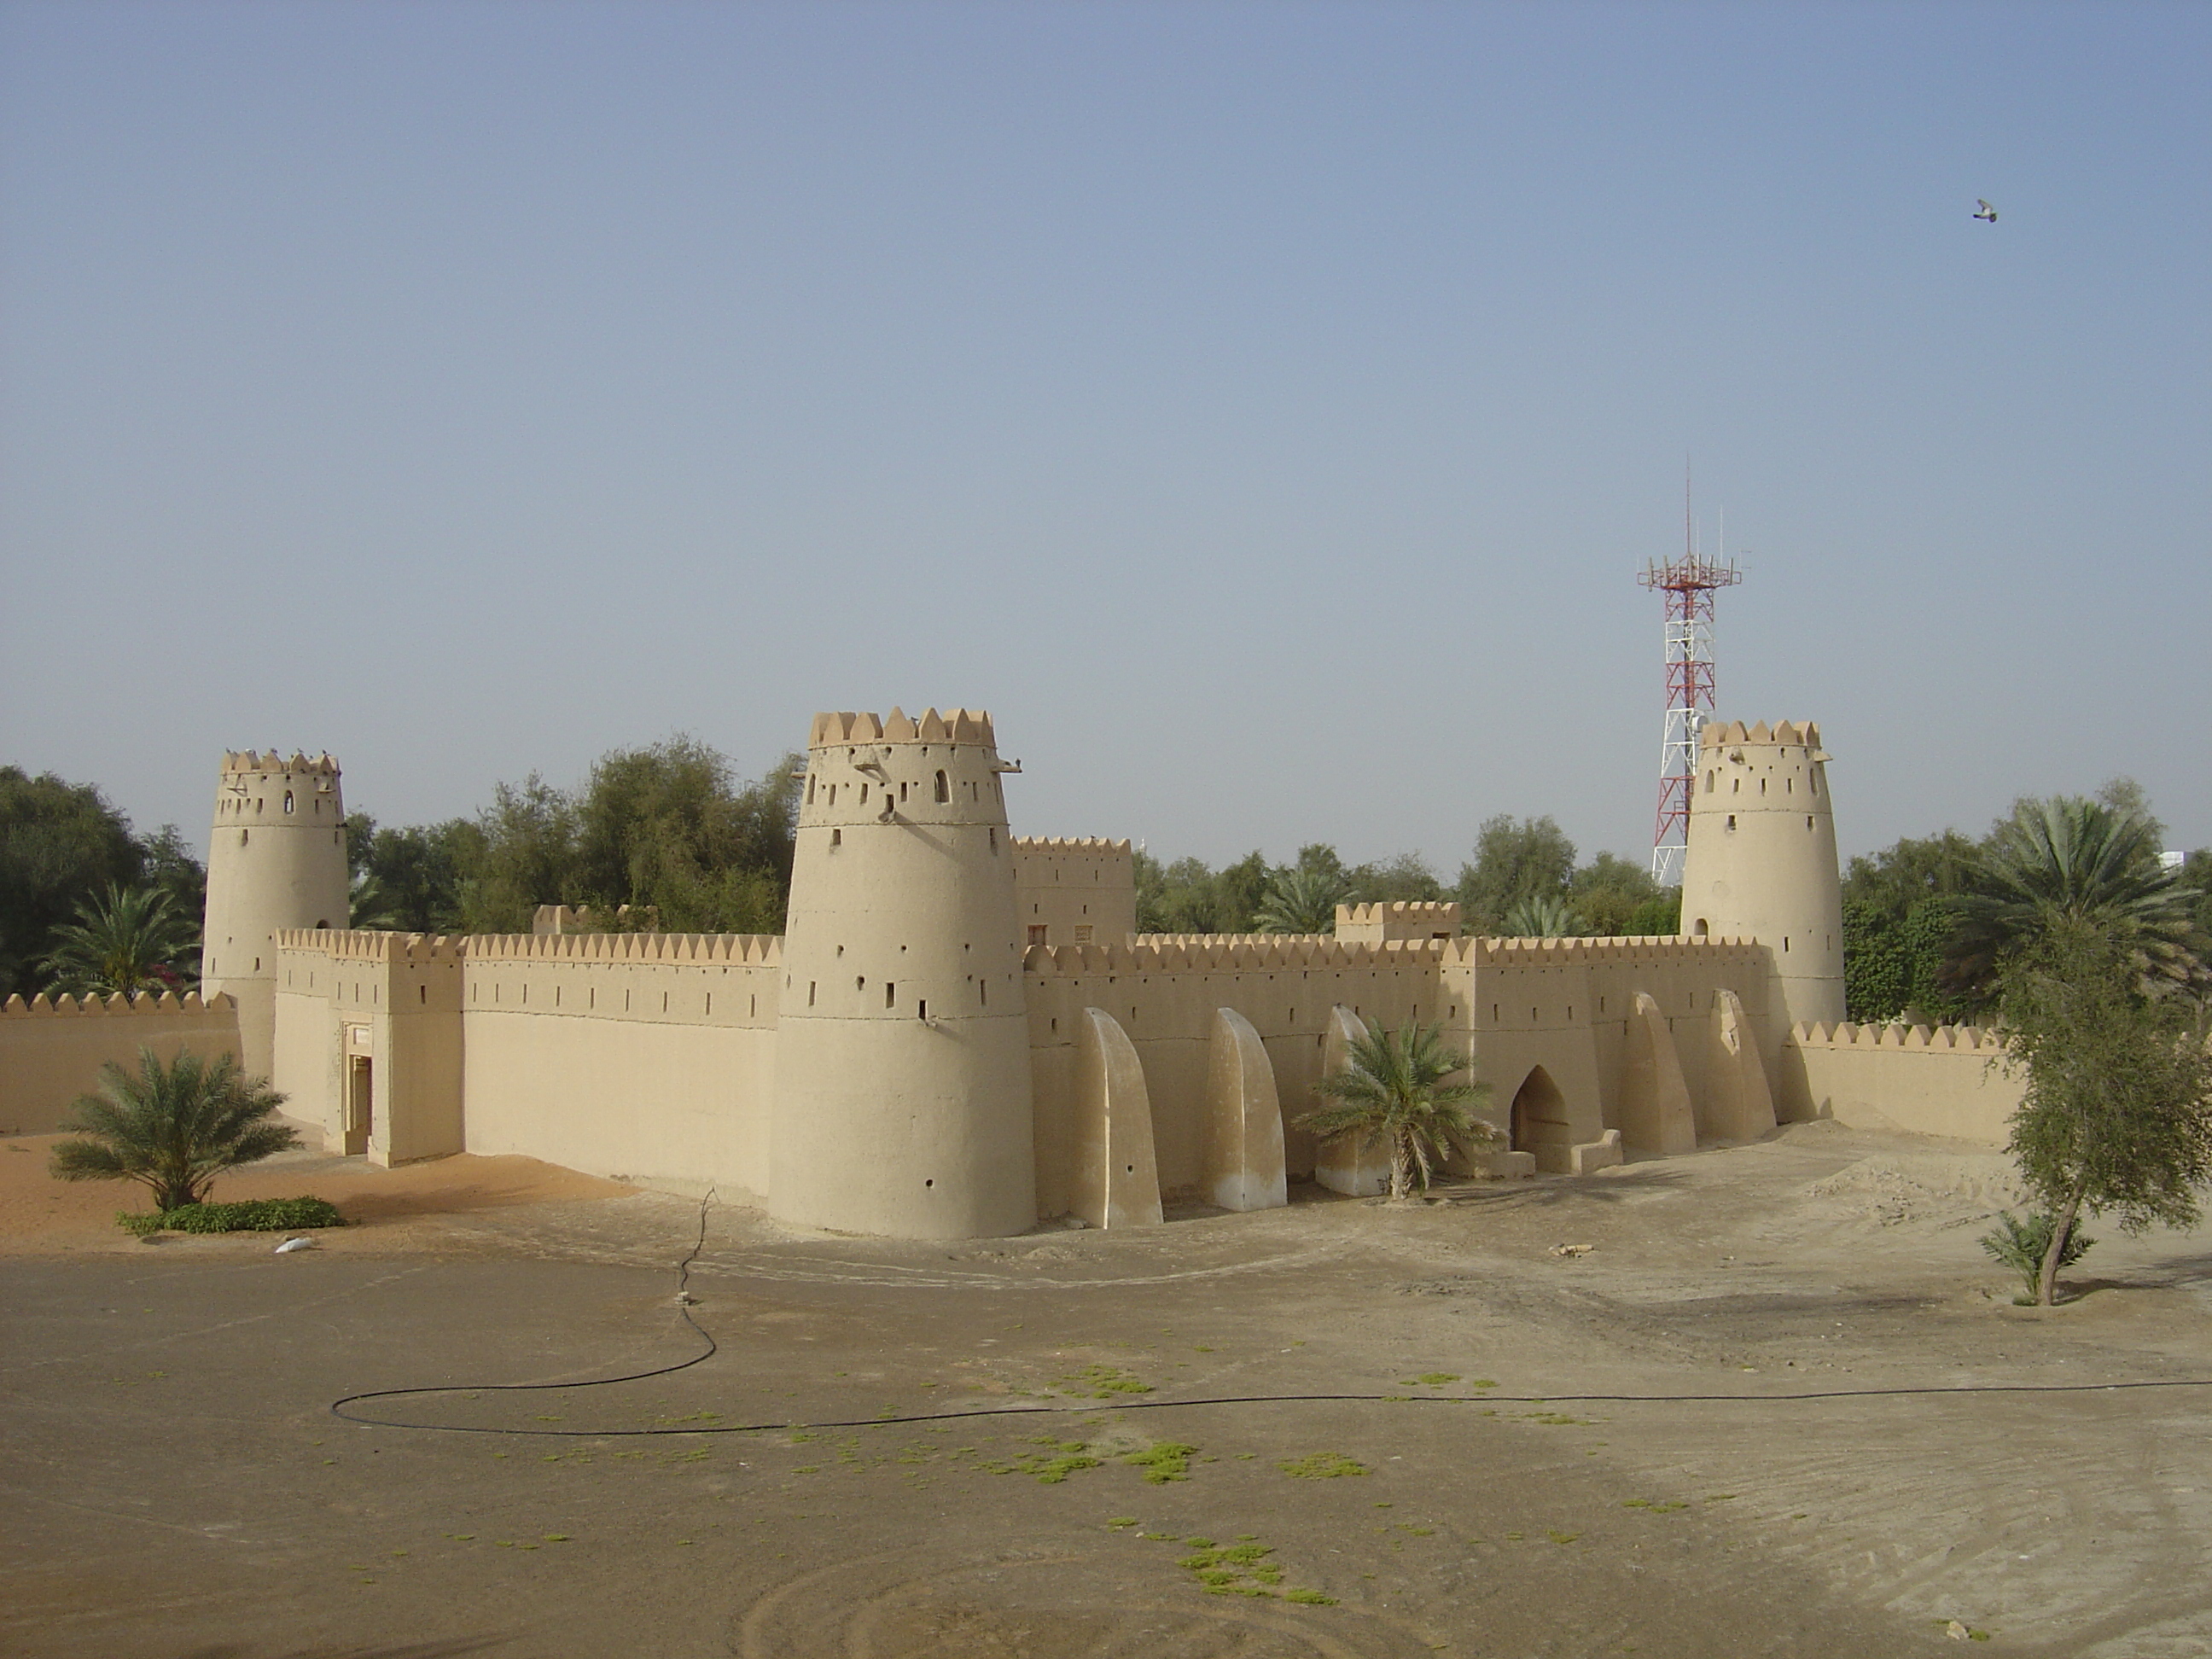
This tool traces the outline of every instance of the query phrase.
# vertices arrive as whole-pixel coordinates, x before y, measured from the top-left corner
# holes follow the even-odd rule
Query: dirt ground
[[[719,1350],[686,1370],[607,1387],[565,1386],[676,1364],[704,1352],[675,1296],[702,1206],[512,1159],[459,1158],[392,1171],[296,1154],[226,1182],[222,1196],[322,1194],[359,1223],[282,1257],[268,1236],[133,1240],[112,1226],[125,1189],[50,1182],[42,1137],[0,1143],[0,1651],[178,1659],[633,1654],[841,1659],[1093,1656],[1875,1656],[1974,1650],[2156,1659],[2212,1652],[2212,1386],[2125,1387],[2212,1378],[2212,1259],[2203,1236],[2102,1237],[2059,1310],[2023,1310],[1974,1239],[2012,1190],[1999,1157],[1810,1124],[1753,1145],[1571,1178],[1463,1186],[1410,1209],[1297,1188],[1290,1209],[1242,1217],[1194,1209],[1160,1229],[927,1246],[791,1233],[735,1205],[708,1205],[690,1311]],[[332,1415],[340,1396],[410,1387],[453,1390],[355,1402],[375,1427]]]

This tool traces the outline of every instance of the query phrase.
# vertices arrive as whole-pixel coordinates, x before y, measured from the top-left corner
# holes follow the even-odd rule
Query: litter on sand
[[[1556,1257],[1578,1258],[1591,1253],[1595,1247],[1587,1243],[1566,1243],[1553,1246],[1548,1253]]]
[[[274,1248],[274,1254],[286,1254],[311,1249],[317,1247],[315,1240],[306,1237],[295,1237],[287,1238]]]

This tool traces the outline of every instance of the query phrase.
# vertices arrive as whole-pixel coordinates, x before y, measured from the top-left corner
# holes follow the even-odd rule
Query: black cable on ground
[[[438,1395],[578,1389],[639,1382],[684,1370],[715,1356],[719,1345],[692,1316],[687,1275],[705,1245],[707,1210],[715,1194],[712,1188],[701,1201],[698,1239],[677,1267],[678,1314],[706,1346],[702,1352],[676,1364],[629,1374],[574,1382],[444,1385],[363,1391],[331,1402],[331,1414],[356,1425],[428,1431],[534,1437],[604,1438],[708,1435],[890,1426],[998,1417],[1027,1417],[1293,1403],[1405,1403],[1474,1405],[1774,1404],[1829,1401],[2011,1395],[2057,1395],[2212,1388],[2212,1377],[2070,1383],[2001,1383],[1825,1389],[1757,1395],[1687,1392],[1642,1394],[1555,1393],[1543,1395],[1352,1393],[1296,1393],[974,1408],[849,1419],[787,1420],[735,1425],[672,1425],[644,1428],[571,1429],[410,1423],[349,1413],[344,1408],[364,1401]]]
[[[719,1351],[714,1338],[695,1321],[690,1311],[694,1300],[688,1290],[689,1270],[703,1250],[708,1208],[717,1190],[711,1187],[701,1200],[697,1237],[690,1251],[677,1264],[678,1287],[675,1297],[679,1316],[705,1345],[702,1351],[684,1361],[639,1372],[576,1382],[445,1385],[365,1391],[345,1396],[330,1404],[330,1412],[345,1421],[380,1426],[472,1432],[556,1434],[562,1431],[489,1429],[463,1430],[447,1425],[399,1423],[349,1413],[343,1407],[361,1401],[379,1399],[455,1393],[525,1392],[599,1387],[647,1380],[684,1370],[714,1357]],[[619,1430],[610,1433],[636,1434],[659,1431]]]

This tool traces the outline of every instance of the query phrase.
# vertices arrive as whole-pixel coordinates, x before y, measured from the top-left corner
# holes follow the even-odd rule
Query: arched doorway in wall
[[[1510,1116],[1511,1150],[1534,1154],[1540,1171],[1561,1172],[1566,1169],[1572,1134],[1565,1096],[1541,1065],[1533,1067],[1513,1097]]]

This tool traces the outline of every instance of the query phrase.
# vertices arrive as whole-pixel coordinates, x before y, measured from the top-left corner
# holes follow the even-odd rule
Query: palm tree
[[[259,1079],[245,1077],[234,1056],[226,1053],[211,1062],[188,1052],[167,1063],[143,1046],[136,1074],[112,1060],[104,1068],[104,1093],[81,1096],[61,1127],[88,1138],[60,1141],[51,1151],[49,1173],[62,1180],[123,1179],[141,1182],[153,1192],[156,1213],[199,1201],[216,1173],[298,1146],[296,1131],[270,1119],[286,1097]]]
[[[1340,872],[1328,869],[1293,867],[1279,872],[1271,880],[1255,913],[1253,926],[1256,933],[1320,935],[1334,930],[1336,907],[1348,896],[1349,884]]]
[[[1938,985],[1980,1009],[1994,1005],[2002,965],[2063,925],[2088,923],[2130,951],[2147,990],[2201,986],[2208,976],[2189,892],[2159,860],[2159,828],[2142,813],[2083,798],[2059,797],[2022,802],[1985,843],[1956,902],[1960,920],[1946,951]]]
[[[1503,917],[1503,929],[1507,937],[1543,939],[1581,936],[1585,930],[1582,920],[1563,896],[1540,893],[1527,895],[1516,901]]]
[[[348,927],[358,931],[396,931],[400,927],[392,902],[378,875],[364,870],[353,875],[349,888]]]
[[[191,977],[173,964],[190,946],[190,924],[176,911],[170,894],[153,887],[125,888],[111,883],[101,897],[79,902],[76,923],[55,929],[56,943],[43,963],[55,992],[108,995],[172,988]]]
[[[1471,1080],[1451,1085],[1444,1079],[1468,1069],[1467,1063],[1443,1044],[1440,1025],[1425,1027],[1413,1021],[1395,1031],[1377,1025],[1347,1046],[1346,1067],[1322,1079],[1316,1089],[1334,1103],[1303,1115],[1297,1125],[1327,1140],[1347,1134],[1384,1137],[1391,1156],[1390,1198],[1403,1201],[1412,1190],[1427,1191],[1433,1163],[1454,1139],[1483,1144],[1498,1139],[1496,1129],[1472,1115],[1472,1108],[1489,1099],[1490,1085]]]

